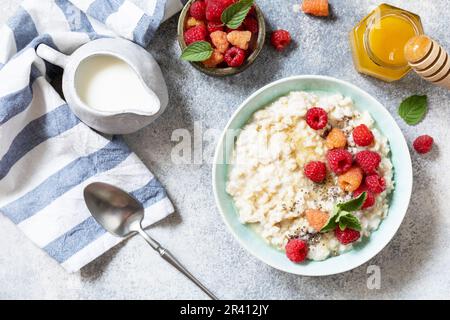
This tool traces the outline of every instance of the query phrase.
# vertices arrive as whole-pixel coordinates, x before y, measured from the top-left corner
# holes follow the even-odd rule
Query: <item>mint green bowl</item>
[[[400,129],[388,111],[374,98],[366,92],[351,84],[331,77],[303,75],[291,77],[279,80],[263,87],[247,98],[235,112],[228,123],[217,145],[213,168],[213,189],[216,202],[223,219],[231,232],[245,249],[262,261],[277,269],[294,274],[312,276],[321,276],[341,273],[357,267],[371,259],[385,247],[396,233],[406,213],[411,195],[413,178],[411,160],[407,144]],[[378,230],[372,233],[369,239],[355,245],[353,250],[336,257],[331,257],[323,261],[311,261],[300,264],[293,263],[287,259],[284,253],[269,245],[248,225],[240,224],[238,214],[231,197],[227,194],[225,189],[229,170],[229,163],[234,145],[233,134],[226,135],[227,130],[238,130],[246,124],[254,112],[280,97],[290,92],[299,90],[326,94],[339,93],[352,98],[357,109],[366,110],[372,115],[382,133],[388,138],[391,148],[391,159],[393,163],[395,176],[395,190],[391,196],[389,214],[382,222]]]

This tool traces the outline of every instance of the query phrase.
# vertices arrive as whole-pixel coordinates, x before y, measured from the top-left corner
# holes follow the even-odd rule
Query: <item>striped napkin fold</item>
[[[143,1],[107,0],[25,0],[16,13],[0,31],[0,211],[14,223],[34,242],[70,272],[75,272],[122,240],[110,235],[92,218],[84,202],[82,189],[90,183],[96,181],[114,184],[133,194],[145,207],[144,228],[174,212],[173,207],[160,183],[124,142],[121,137],[106,138],[98,134],[79,120],[47,80],[59,70],[36,56],[35,48],[42,42],[66,54],[70,54],[81,45],[95,38],[119,36],[133,41],[143,46],[147,46],[159,25],[164,20],[182,9],[181,0],[147,0]]]

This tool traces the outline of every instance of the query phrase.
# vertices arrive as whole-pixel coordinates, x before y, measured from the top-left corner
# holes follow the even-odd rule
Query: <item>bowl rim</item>
[[[205,67],[200,63],[187,61],[196,69],[210,76],[219,77],[225,77],[239,74],[251,66],[256,60],[263,48],[265,43],[266,33],[265,17],[260,7],[254,2],[259,28],[258,35],[256,41],[256,49],[246,59],[245,63],[238,67],[214,68],[209,68]],[[177,29],[177,41],[182,52],[187,46],[184,40],[184,33],[185,21],[187,17],[189,9],[193,2],[198,0],[188,0],[184,6],[178,18]]]
[[[286,82],[298,80],[323,80],[340,84],[349,87],[352,91],[356,91],[379,107],[380,113],[392,122],[394,129],[401,134],[401,143],[405,149],[409,150],[404,136],[399,126],[387,109],[376,99],[370,94],[364,90],[349,82],[328,76],[316,75],[294,75],[277,80],[266,85],[256,91],[243,101],[239,107],[235,110],[224,128],[217,142],[212,167],[212,184],[215,203],[223,220],[229,231],[242,247],[252,255],[266,264],[276,269],[289,273],[305,276],[327,276],[346,272],[354,269],[369,261],[381,252],[393,238],[397,233],[403,221],[408,209],[411,197],[413,184],[413,174],[411,157],[409,151],[407,153],[404,165],[407,171],[407,181],[404,181],[405,187],[401,211],[401,217],[390,233],[373,252],[353,265],[345,267],[338,267],[328,272],[304,272],[299,268],[294,271],[283,266],[274,263],[251,248],[237,233],[225,217],[225,210],[221,205],[219,198],[217,187],[217,167],[221,149],[225,140],[226,133],[232,123],[238,115],[248,104],[253,99],[263,92],[273,87]],[[256,110],[263,108],[263,105]],[[271,245],[265,244],[269,247]]]

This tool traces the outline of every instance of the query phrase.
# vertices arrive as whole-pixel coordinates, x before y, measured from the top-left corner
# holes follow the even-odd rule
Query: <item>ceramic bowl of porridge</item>
[[[243,247],[262,261],[280,270],[301,275],[319,276],[345,272],[365,263],[383,249],[396,233],[407,211],[412,189],[412,167],[408,148],[402,133],[390,114],[378,101],[362,90],[346,82],[324,76],[295,76],[271,83],[251,95],[233,114],[218,143],[213,168],[213,186],[216,203],[227,226]]]

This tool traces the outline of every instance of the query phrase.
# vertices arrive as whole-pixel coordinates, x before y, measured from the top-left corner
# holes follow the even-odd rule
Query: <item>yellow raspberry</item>
[[[235,46],[243,50],[247,50],[249,46],[249,44],[252,34],[250,31],[233,31],[229,33],[228,32],[227,37],[228,41],[234,46]]]
[[[359,188],[362,182],[363,178],[363,172],[361,168],[357,167],[353,167],[345,173],[339,176],[338,179],[338,183],[341,189],[348,192],[352,192]]]
[[[329,218],[329,214],[325,212],[318,210],[312,209],[308,209],[305,211],[305,215],[309,225],[317,231],[320,231],[327,222]]]
[[[203,62],[204,65],[209,68],[213,68],[217,66],[219,64],[224,61],[224,56],[221,52],[216,49],[215,49],[211,56],[208,60],[204,61]]]
[[[217,49],[219,52],[224,53],[225,53],[229,46],[229,43],[227,39],[227,35],[226,32],[220,31],[215,31],[210,34],[210,37],[213,44]]]
[[[344,148],[347,144],[347,139],[344,133],[341,129],[335,128],[333,128],[329,133],[326,139],[326,144],[329,149],[333,149]]]
[[[187,29],[200,25],[205,25],[204,21],[198,20],[193,17],[189,17],[186,22],[186,27]]]

